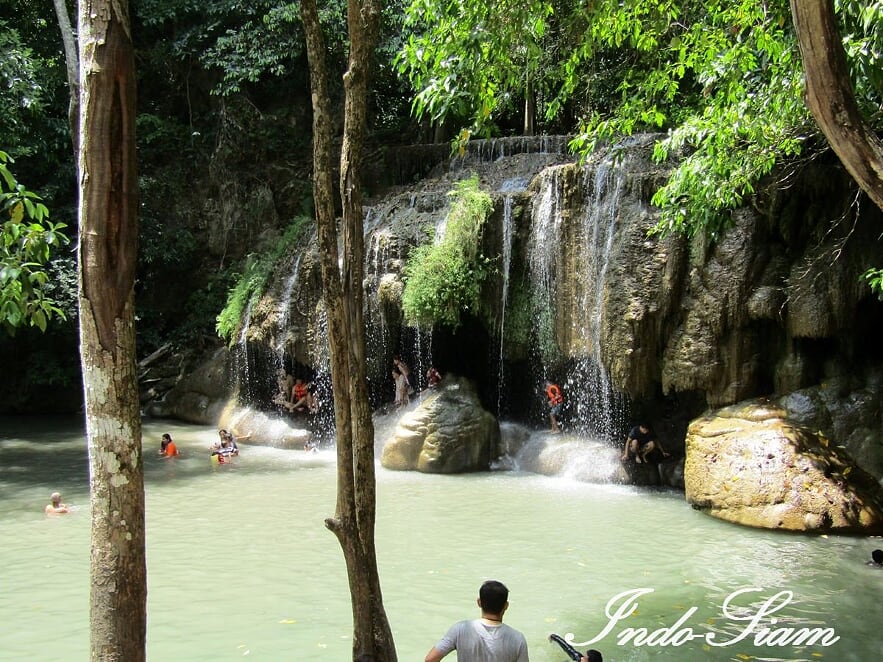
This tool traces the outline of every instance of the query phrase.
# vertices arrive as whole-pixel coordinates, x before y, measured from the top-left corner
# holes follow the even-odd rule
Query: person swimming
[[[64,514],[69,512],[69,509],[67,505],[61,502],[61,494],[58,492],[53,492],[50,496],[50,503],[45,506],[44,512],[48,515]]]

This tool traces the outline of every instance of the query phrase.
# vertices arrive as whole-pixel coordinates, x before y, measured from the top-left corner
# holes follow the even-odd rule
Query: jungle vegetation
[[[368,148],[451,139],[453,148],[472,137],[541,133],[573,135],[572,149],[585,154],[600,142],[639,132],[658,132],[657,159],[675,159],[678,166],[654,199],[664,212],[660,230],[717,234],[728,226],[731,209],[750,200],[762,183],[783,183],[811,159],[832,158],[828,143],[807,108],[801,55],[789,2],[634,0],[624,3],[535,0],[486,3],[395,0],[384,5],[368,91]],[[295,218],[311,208],[310,160],[311,114],[306,48],[298,4],[279,0],[187,2],[164,0],[131,1],[138,92],[136,125],[141,219],[136,297],[139,354],[145,355],[165,343],[198,347],[217,342],[216,322],[239,275],[246,272],[247,256],[268,251]],[[61,35],[50,0],[22,3],[0,0],[0,104],[0,149],[15,160],[15,177],[40,198],[57,227],[76,227],[76,186],[67,113],[69,94]],[[836,0],[834,7],[856,103],[877,137],[883,126],[883,1]],[[332,107],[342,109],[342,75],[347,59],[346,4],[331,0],[318,8],[325,35]],[[77,369],[66,346],[41,361],[47,370],[14,376],[13,381],[73,379]],[[55,251],[51,281],[71,283],[73,262],[67,253]],[[52,342],[68,343],[76,313],[49,323]],[[36,329],[22,328],[13,342],[43,346]],[[880,265],[868,265],[867,282],[880,290]],[[169,285],[182,281],[191,285],[185,293]],[[342,134],[342,115],[334,120],[335,132]]]

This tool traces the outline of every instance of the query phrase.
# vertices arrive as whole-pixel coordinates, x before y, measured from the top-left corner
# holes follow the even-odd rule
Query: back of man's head
[[[875,563],[883,565],[883,550],[879,549],[875,549],[872,553],[872,559]]]
[[[503,611],[508,599],[508,590],[506,586],[499,581],[489,580],[480,585],[479,598],[481,605],[482,611],[492,614],[499,614]]]
[[[603,658],[601,653],[595,649],[591,649],[586,652],[586,657],[588,662],[603,662]]]

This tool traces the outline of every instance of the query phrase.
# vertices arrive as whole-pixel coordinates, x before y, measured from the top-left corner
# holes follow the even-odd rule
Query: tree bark
[[[791,8],[805,70],[807,105],[832,148],[853,178],[877,206],[883,209],[883,141],[873,132],[860,113],[851,83],[841,36],[835,17],[833,0],[791,0]]]
[[[343,215],[341,226],[343,259],[341,274],[333,197],[332,123],[323,41],[315,0],[302,0],[301,5],[310,68],[313,109],[314,171],[314,196],[318,223],[324,293],[328,323],[335,410],[338,476],[336,513],[325,524],[338,537],[347,568],[353,615],[353,657],[368,653],[378,662],[396,662],[396,654],[392,633],[384,610],[376,558],[374,534],[376,503],[374,464],[374,431],[367,391],[363,307],[363,217],[360,174],[366,127],[368,75],[379,24],[380,6],[376,0],[348,0],[348,21],[350,44],[349,66],[344,78],[345,98],[344,138],[340,158],[340,189]]]
[[[141,429],[136,378],[134,311],[138,197],[135,161],[135,74],[127,0],[93,0],[79,2],[80,76],[81,86],[79,138],[79,289],[80,349],[84,380],[91,491],[90,646],[92,661],[142,662],[145,658],[146,624],[146,576],[143,472],[141,450]]]

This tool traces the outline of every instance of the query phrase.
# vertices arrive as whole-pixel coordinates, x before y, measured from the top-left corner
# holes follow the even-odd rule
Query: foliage
[[[39,63],[30,49],[23,45],[17,31],[9,27],[5,21],[0,20],[0,105],[4,110],[0,115],[0,135],[7,146],[13,149],[13,157],[19,157],[27,151],[25,136],[27,132],[26,118],[40,112],[44,104],[44,90],[39,81]]]
[[[540,85],[543,81],[538,74],[546,49],[546,24],[553,12],[553,4],[546,0],[503,0],[499,2],[471,2],[467,0],[439,3],[434,0],[413,0],[406,10],[406,28],[411,32],[398,57],[397,65],[409,78],[416,92],[412,109],[418,117],[427,116],[437,121],[452,117],[465,122],[469,128],[460,133],[461,144],[475,133],[485,135],[491,130],[493,117],[512,108],[513,101],[524,96],[531,85]]]
[[[871,268],[865,272],[862,276],[868,283],[874,293],[875,292],[878,298],[883,302],[883,269],[877,268]]]
[[[245,315],[250,306],[255,304],[263,294],[270,277],[277,263],[290,248],[300,243],[312,219],[304,216],[297,216],[288,227],[280,241],[275,242],[270,250],[246,256],[242,273],[234,275],[236,283],[229,291],[226,304],[216,318],[216,330],[219,335],[232,345]]]
[[[432,325],[438,323],[455,328],[459,326],[461,314],[465,311],[478,312],[481,286],[489,272],[490,260],[480,252],[481,238],[485,222],[493,210],[490,194],[480,190],[477,175],[458,183],[449,195],[452,200],[444,235],[439,242],[418,246],[410,256],[404,271],[406,282],[402,300],[405,319],[411,325]]]
[[[728,211],[741,205],[760,179],[784,158],[798,155],[813,129],[802,96],[802,76],[787,1],[762,4],[751,2],[676,3],[647,1],[630,4],[625,12],[605,5],[592,20],[592,38],[606,47],[620,48],[653,66],[631,68],[619,84],[619,104],[607,118],[593,112],[585,120],[575,145],[590,150],[598,140],[642,130],[670,127],[668,135],[657,144],[655,157],[662,161],[674,152],[681,158],[668,183],[656,193],[653,202],[663,209],[659,230],[693,232],[705,228],[713,234],[729,223]]]
[[[851,77],[859,103],[865,107],[869,113],[880,114],[880,101],[883,96],[883,0],[838,0],[836,4],[840,10],[844,46],[848,60],[852,68]]]
[[[206,69],[218,73],[219,77],[212,90],[214,94],[225,97],[242,93],[248,85],[287,77],[294,73],[303,74],[304,39],[299,16],[299,4],[282,0],[260,0],[244,3],[233,0],[213,0],[209,2],[177,2],[170,0],[139,0],[135,3],[140,20],[148,27],[161,30],[170,28],[171,39],[159,41],[151,47],[165,46],[169,58],[182,62],[197,62]],[[342,38],[346,33],[345,2],[328,2],[320,16],[333,40],[327,45],[341,56],[344,48]]]
[[[4,219],[0,236],[0,326],[12,335],[16,328],[25,325],[35,326],[44,332],[50,319],[54,316],[64,317],[64,313],[55,301],[45,294],[48,280],[47,264],[52,250],[67,242],[67,237],[60,231],[67,226],[63,223],[53,223],[48,220],[49,212],[39,197],[17,182],[7,165],[11,161],[6,153],[0,151],[0,218]]]
[[[557,88],[557,95],[545,107],[547,123],[569,110],[582,116],[572,148],[586,155],[600,142],[642,131],[667,131],[655,150],[656,159],[678,158],[674,172],[652,200],[663,210],[659,231],[708,232],[713,235],[729,223],[729,211],[745,202],[762,178],[823,142],[803,101],[802,70],[788,2],[657,0],[556,4],[551,14],[549,3],[537,0],[515,7],[507,1],[490,8],[467,7],[465,2],[437,3],[432,0],[412,0],[409,19],[424,30],[409,40],[399,59],[415,87],[414,112],[435,117],[458,116],[465,125],[474,127],[489,123],[491,115],[503,111],[502,98],[515,92],[520,64],[522,71],[541,70]],[[839,1],[859,102],[878,127],[882,125],[883,75],[883,2]],[[561,48],[554,61],[534,48],[544,36]]]

